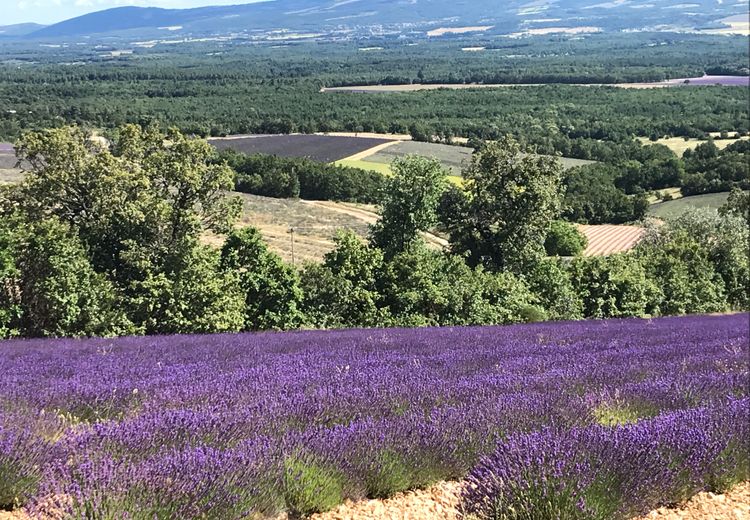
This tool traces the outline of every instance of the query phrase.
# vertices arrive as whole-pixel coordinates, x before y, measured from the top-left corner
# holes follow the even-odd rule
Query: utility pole
[[[294,229],[292,226],[289,230],[291,242],[291,254],[292,264],[295,265],[295,261],[294,240]]]

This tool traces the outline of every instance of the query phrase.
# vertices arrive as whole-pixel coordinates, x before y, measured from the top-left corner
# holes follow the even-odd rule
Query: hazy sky
[[[0,0],[0,26],[26,22],[33,22],[45,24],[53,23],[91,12],[119,6],[134,5],[146,7],[183,8],[211,5],[228,5],[250,3],[254,0]]]

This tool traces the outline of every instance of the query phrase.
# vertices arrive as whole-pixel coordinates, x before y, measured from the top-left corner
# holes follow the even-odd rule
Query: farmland
[[[6,342],[0,352],[0,467],[0,501],[5,507],[24,504],[33,513],[51,507],[75,517],[126,511],[139,520],[165,514],[181,518],[233,518],[280,513],[307,514],[333,508],[346,499],[389,496],[401,490],[428,486],[436,481],[469,479],[462,493],[462,509],[490,519],[486,506],[502,494],[505,508],[538,507],[519,491],[527,486],[541,494],[555,493],[557,507],[577,518],[627,519],[662,505],[681,501],[703,489],[724,489],[747,478],[748,392],[748,314],[717,316],[545,324],[505,327],[317,332],[247,335],[187,336],[85,340],[21,340]],[[596,500],[604,491],[612,500]]]
[[[260,153],[288,157],[306,157],[319,162],[331,162],[344,166],[350,166],[390,175],[390,165],[394,159],[408,155],[419,155],[438,160],[456,178],[460,177],[462,169],[471,161],[473,149],[465,146],[421,142],[403,138],[409,136],[376,137],[377,134],[370,134],[366,137],[356,137],[352,135],[295,135],[241,135],[210,139],[210,143],[219,150],[229,149],[246,154]],[[571,167],[594,163],[594,161],[561,157],[561,162],[566,169]]]
[[[639,137],[639,141],[645,145],[654,144],[660,144],[666,146],[671,150],[680,158],[686,150],[693,150],[699,145],[708,141],[703,139],[674,137],[666,137],[653,141],[645,137]],[[724,139],[720,138],[718,132],[712,135],[714,143],[720,151],[738,140],[735,138],[728,138]],[[739,140],[749,140],[750,136],[740,136]]]
[[[335,245],[333,239],[340,230],[349,230],[363,238],[367,237],[369,226],[379,220],[378,208],[369,205],[327,201],[308,201],[296,199],[279,199],[247,194],[233,194],[242,198],[243,206],[242,214],[238,223],[239,227],[252,226],[259,230],[270,249],[287,261],[301,264],[308,261],[319,262]],[[612,225],[583,225],[578,226],[589,241],[583,256],[600,256],[629,250],[635,246],[644,233],[644,228],[636,226]],[[447,242],[428,232],[424,237],[429,245],[435,248],[444,248]],[[204,238],[204,242],[217,246],[221,245],[221,238],[208,233]]]
[[[229,149],[246,154],[262,153],[287,157],[306,157],[319,162],[333,162],[389,142],[387,139],[295,134],[296,135],[252,135],[210,139],[210,143],[219,150]]]
[[[17,161],[11,145],[3,143],[0,143],[0,185],[4,183],[14,183],[20,181],[21,177],[21,173],[19,169],[16,168]]]
[[[587,239],[587,248],[582,252],[583,256],[595,256],[604,255],[627,251],[633,248],[638,243],[645,233],[645,229],[639,226],[617,225],[578,225],[579,229]]]
[[[428,84],[415,83],[395,85],[391,84],[385,85],[361,85],[334,87],[321,87],[321,93],[383,93],[412,92],[443,89],[452,90],[477,89],[491,89],[517,87],[538,87],[545,83],[450,83]],[[707,75],[693,78],[678,78],[653,82],[595,83],[567,83],[570,85],[584,87],[602,87],[609,86],[627,89],[635,89],[692,86],[723,86],[746,87],[750,86],[750,76],[715,76]]]
[[[395,158],[413,154],[437,159],[455,175],[460,175],[463,168],[470,163],[473,149],[468,147],[411,141],[400,143],[382,150],[371,156],[366,156],[366,161],[384,164],[390,164]],[[561,157],[560,161],[566,169],[571,167],[594,163],[594,161],[567,158]]]
[[[333,238],[339,230],[350,230],[364,237],[367,233],[367,225],[378,220],[378,215],[370,207],[354,204],[271,198],[247,194],[236,194],[242,198],[243,208],[238,226],[252,226],[258,229],[271,249],[286,261],[300,264],[306,261],[320,261],[326,253],[334,248]],[[221,238],[209,235],[204,238],[209,244],[221,245]],[[289,232],[294,229],[294,236]]]
[[[651,205],[648,210],[648,215],[659,218],[676,218],[692,208],[707,208],[716,210],[727,201],[728,193],[714,193],[690,196]]]

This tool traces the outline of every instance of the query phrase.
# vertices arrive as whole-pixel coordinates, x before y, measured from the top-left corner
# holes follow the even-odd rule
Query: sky
[[[29,22],[48,24],[54,23],[87,13],[120,6],[132,5],[146,7],[183,8],[198,7],[210,5],[231,5],[250,3],[254,0],[0,0],[0,26]]]

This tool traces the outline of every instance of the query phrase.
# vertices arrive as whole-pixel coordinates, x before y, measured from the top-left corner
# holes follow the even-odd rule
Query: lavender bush
[[[719,482],[725,487],[749,478],[747,440],[750,436],[750,399],[745,398],[710,407],[671,412],[634,424],[609,428],[596,425],[564,431],[550,429],[526,434],[515,434],[500,443],[494,453],[482,459],[469,475],[463,494],[464,511],[480,519],[509,520],[544,518],[593,520],[628,519],[663,505],[679,503],[701,490],[714,487]]]
[[[748,460],[736,428],[748,406],[748,314],[723,316],[555,323],[505,327],[381,330],[123,338],[112,340],[17,340],[0,343],[0,417],[12,416],[12,432],[0,426],[0,467],[0,484],[6,509],[24,502],[32,513],[50,507],[76,518],[240,518],[286,511],[302,515],[332,507],[346,498],[379,497],[445,479],[469,477],[475,487],[467,491],[467,509],[486,516],[490,504],[519,500],[514,510],[553,496],[549,519],[590,512],[592,519],[638,511],[651,504],[680,499],[702,488],[724,488],[743,476]],[[509,460],[502,479],[489,478],[503,457]],[[42,424],[40,416],[55,421],[56,430]],[[594,474],[597,467],[614,467],[612,472]]]
[[[23,503],[31,497],[36,491],[45,466],[52,458],[53,444],[48,439],[55,435],[55,428],[54,421],[45,421],[44,419],[23,417],[4,412],[0,408],[0,509],[11,509]]]

